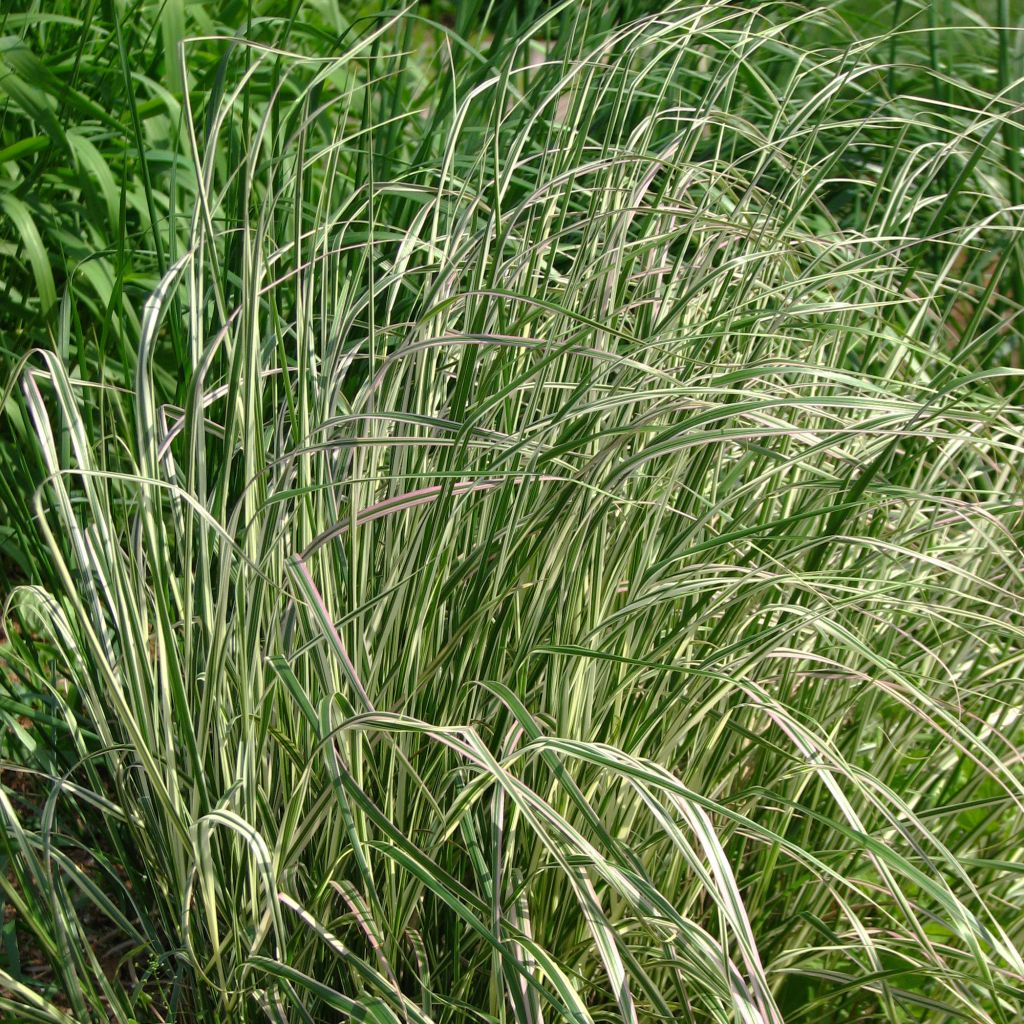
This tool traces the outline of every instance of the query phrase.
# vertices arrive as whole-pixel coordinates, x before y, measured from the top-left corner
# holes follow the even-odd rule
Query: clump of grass
[[[188,233],[142,312],[132,385],[73,375],[59,355],[72,326],[25,364],[19,400],[38,486],[32,498],[49,574],[15,589],[8,603],[18,763],[43,774],[48,795],[32,820],[4,793],[6,896],[52,972],[48,988],[8,968],[0,1006],[29,1020],[200,1021],[1015,1021],[1022,1010],[1020,835],[1021,503],[1019,373],[1003,366],[1019,312],[1011,290],[1019,212],[1009,204],[1005,121],[1015,110],[966,76],[956,84],[972,105],[928,90],[949,72],[922,59],[938,28],[850,32],[843,8],[707,3],[609,23],[590,5],[563,5],[479,51],[452,31],[434,54],[404,55],[414,14],[362,23],[330,59],[236,41],[202,120],[185,104],[196,200]],[[153,367],[179,365],[178,399],[169,401]],[[978,62],[999,51],[995,29],[976,26]],[[115,937],[102,957],[90,944],[97,915]],[[276,84],[258,108],[245,89],[256,78]]]

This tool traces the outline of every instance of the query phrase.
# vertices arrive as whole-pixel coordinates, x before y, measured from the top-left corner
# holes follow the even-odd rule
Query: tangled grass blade
[[[0,1009],[7,1019],[46,1022],[572,1024],[1014,1023],[1024,1016],[1024,815],[1021,314],[1021,30],[1010,4],[645,2],[426,3],[400,13],[332,3],[144,3],[20,8],[0,15],[0,357],[5,374],[0,452],[0,552],[14,580],[3,597]]]

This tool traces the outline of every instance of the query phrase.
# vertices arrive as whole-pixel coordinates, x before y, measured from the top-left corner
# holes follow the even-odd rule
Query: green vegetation
[[[3,590],[0,1017],[13,1022],[276,1022],[587,1022],[1013,1024],[1024,1015],[1023,411],[1020,351],[1024,38],[1015,4],[891,3],[434,3],[397,11],[335,3],[112,1],[17,6],[0,15],[0,548],[11,582]]]

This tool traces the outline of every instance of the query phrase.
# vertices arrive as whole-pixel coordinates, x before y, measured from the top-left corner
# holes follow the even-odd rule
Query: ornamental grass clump
[[[0,978],[0,1004],[12,1020],[230,1022],[951,1022],[1010,1024],[1024,1012],[1021,725],[1022,608],[1018,190],[1014,89],[985,77],[1001,53],[1009,75],[1017,35],[976,21],[954,38],[921,20],[850,27],[848,7],[705,2],[619,19],[577,2],[467,37],[407,11],[357,23],[329,55],[284,45],[266,24],[223,45],[218,94],[184,101],[181,150],[196,198],[140,319],[123,377],[88,373],[64,356],[77,328],[71,289],[53,318],[55,344],[26,354],[9,399],[27,428],[15,458],[35,483],[30,499],[41,568],[8,597],[8,769],[37,795],[33,803],[1,789],[9,951],[30,950],[46,969],[31,972],[12,954]],[[962,45],[971,60],[956,77],[942,47]]]

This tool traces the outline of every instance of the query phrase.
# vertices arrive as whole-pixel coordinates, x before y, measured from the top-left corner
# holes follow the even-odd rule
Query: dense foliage
[[[13,1022],[220,1022],[975,1022],[1011,1024],[1024,1014],[1024,732],[1019,718],[1024,625],[1020,335],[1024,41],[1011,4],[893,3],[435,3],[399,11],[337,3],[28,3],[0,15],[0,489],[3,598],[0,1011]]]

